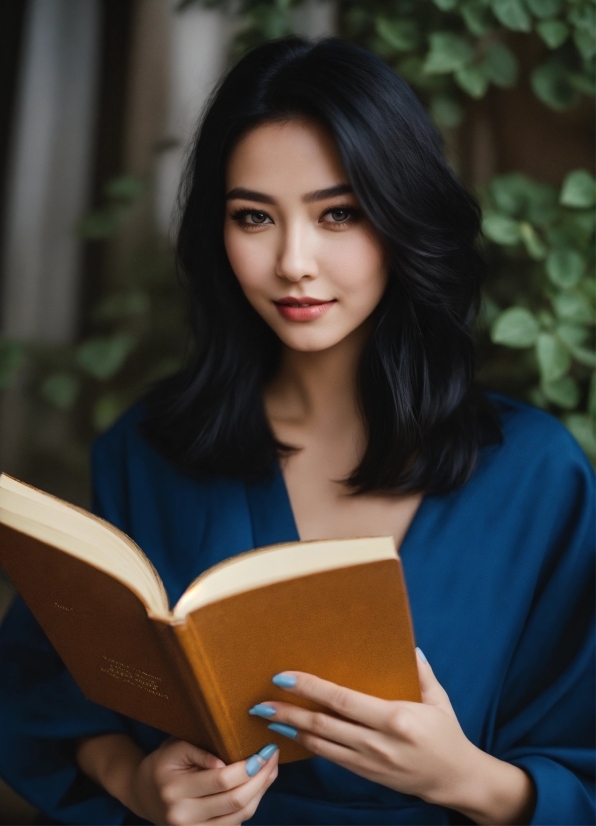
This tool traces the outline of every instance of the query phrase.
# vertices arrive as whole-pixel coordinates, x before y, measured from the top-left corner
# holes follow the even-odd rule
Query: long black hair
[[[390,273],[387,289],[374,313],[373,328],[361,358],[358,377],[359,401],[368,436],[366,452],[346,483],[353,492],[447,492],[466,482],[475,467],[480,445],[500,438],[499,425],[491,404],[474,384],[473,325],[478,311],[484,264],[476,246],[481,217],[479,207],[444,161],[440,137],[419,101],[403,79],[374,55],[357,46],[332,37],[315,43],[293,36],[259,46],[241,59],[222,81],[209,102],[195,140],[181,188],[182,211],[176,256],[189,299],[194,347],[186,369],[153,390],[146,399],[148,413],[142,428],[147,440],[180,469],[195,476],[216,474],[251,480],[268,476],[285,446],[277,443],[264,413],[263,388],[277,370],[281,348],[278,338],[245,299],[226,255],[223,232],[226,162],[239,139],[258,124],[298,117],[313,118],[330,130],[359,204],[384,245]]]

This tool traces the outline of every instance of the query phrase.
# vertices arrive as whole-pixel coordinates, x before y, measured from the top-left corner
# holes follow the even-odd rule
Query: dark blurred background
[[[175,370],[185,352],[185,323],[173,267],[176,192],[187,144],[210,90],[232,58],[254,44],[295,31],[313,37],[334,33],[370,48],[403,74],[419,94],[443,134],[450,164],[480,199],[485,211],[485,246],[490,272],[478,334],[481,381],[545,408],[564,421],[592,459],[596,459],[594,358],[594,70],[596,5],[587,0],[207,0],[1,0],[0,11],[0,469],[85,507],[88,503],[88,452],[90,443],[155,380]],[[36,812],[4,786],[0,790],[0,823],[29,823]],[[9,582],[0,576],[0,617],[13,597]]]

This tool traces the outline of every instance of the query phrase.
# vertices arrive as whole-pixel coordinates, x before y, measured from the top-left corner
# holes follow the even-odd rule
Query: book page
[[[198,608],[236,594],[305,575],[377,561],[398,558],[394,537],[369,537],[361,538],[298,542],[272,546],[238,555],[211,568],[195,580],[179,600],[172,613],[176,619],[181,620]]]
[[[125,534],[107,522],[79,508],[21,482],[5,474],[0,474],[0,522],[22,533],[44,542],[93,566],[116,578],[134,591],[142,600],[153,615],[165,617],[169,615],[167,594],[157,572],[138,546]]]

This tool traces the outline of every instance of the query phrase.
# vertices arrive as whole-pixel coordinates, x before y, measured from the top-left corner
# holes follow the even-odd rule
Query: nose
[[[286,228],[285,232],[281,234],[281,242],[276,265],[276,275],[289,281],[298,282],[303,279],[314,279],[318,274],[318,265],[316,259],[314,247],[314,239],[310,238],[309,228],[296,224]]]

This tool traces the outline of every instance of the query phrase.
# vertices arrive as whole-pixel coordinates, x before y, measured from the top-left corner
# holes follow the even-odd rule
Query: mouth
[[[273,302],[281,316],[287,320],[302,322],[313,320],[322,316],[336,303],[336,299],[328,300],[305,297],[296,298],[288,296]]]

